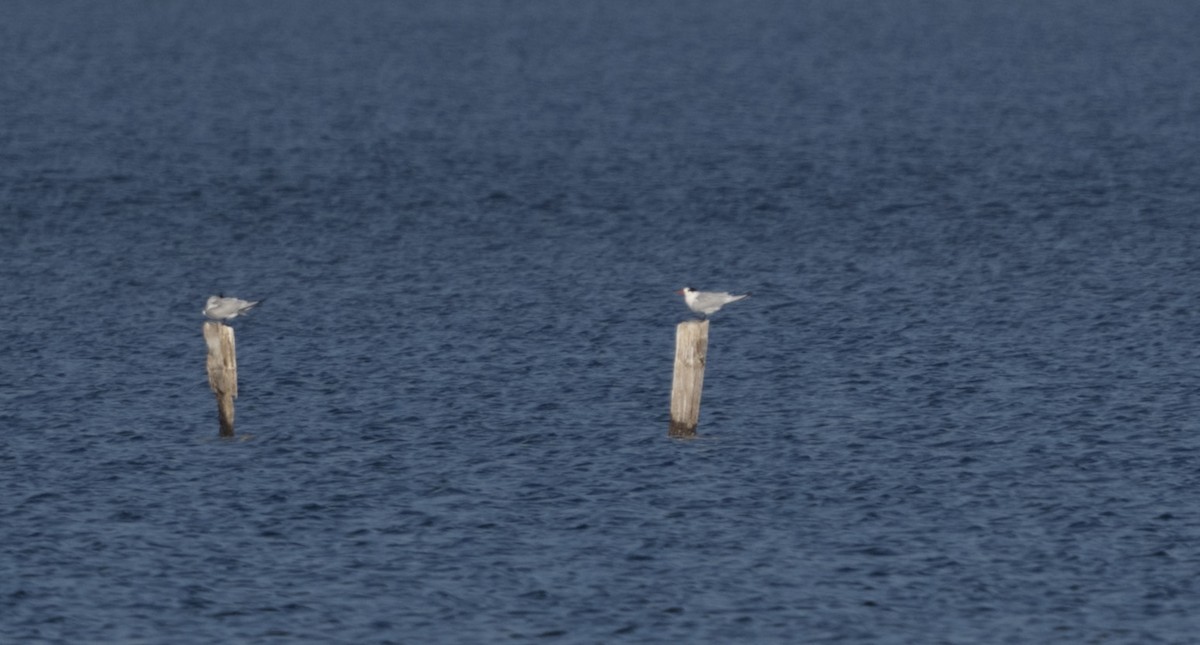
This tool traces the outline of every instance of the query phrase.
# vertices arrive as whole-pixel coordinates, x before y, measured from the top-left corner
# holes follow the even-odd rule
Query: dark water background
[[[1180,0],[517,2],[8,2],[0,26],[0,643],[492,643],[1196,643],[1200,637],[1200,330],[1196,322],[1200,232],[1200,4]],[[687,313],[672,291],[684,285],[755,293],[714,317],[699,440],[666,438],[674,325]],[[215,292],[268,301],[237,326],[241,382],[236,441],[218,441],[214,402],[205,380],[200,307]]]

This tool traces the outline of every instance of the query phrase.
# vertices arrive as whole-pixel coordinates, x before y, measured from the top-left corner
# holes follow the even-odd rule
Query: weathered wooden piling
[[[237,370],[234,332],[232,327],[217,321],[204,322],[203,334],[207,345],[207,371],[210,387],[216,396],[220,428],[219,437],[234,437],[234,400],[237,396]]]
[[[670,437],[695,437],[698,424],[708,342],[709,322],[693,320],[682,322],[677,326],[675,359],[670,409],[671,420],[668,433]]]

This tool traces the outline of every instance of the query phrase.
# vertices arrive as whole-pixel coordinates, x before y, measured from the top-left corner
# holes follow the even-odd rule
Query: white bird
[[[209,297],[202,313],[210,319],[225,321],[236,317],[245,313],[263,301],[249,301],[232,297],[225,297],[214,295]]]
[[[750,294],[735,295],[725,292],[708,292],[698,291],[688,286],[674,293],[683,295],[688,307],[703,318],[719,310],[726,304],[740,300],[748,296]]]

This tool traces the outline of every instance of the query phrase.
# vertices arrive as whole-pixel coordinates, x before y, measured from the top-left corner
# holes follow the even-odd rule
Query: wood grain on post
[[[237,369],[234,332],[232,327],[216,321],[204,322],[203,334],[208,348],[207,357],[207,371],[210,387],[216,395],[221,437],[234,437],[234,400],[237,396]]]
[[[708,340],[709,324],[708,320],[698,321],[681,322],[677,327],[673,382],[671,395],[669,437],[695,437],[698,424]]]

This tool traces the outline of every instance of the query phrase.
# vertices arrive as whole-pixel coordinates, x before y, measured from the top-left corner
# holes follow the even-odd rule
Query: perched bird
[[[726,304],[740,300],[748,296],[750,294],[735,295],[725,292],[708,292],[698,291],[689,287],[674,292],[683,296],[688,307],[703,318],[719,310]]]
[[[210,319],[226,321],[245,313],[263,301],[249,301],[236,298],[214,295],[209,297],[202,313]]]

